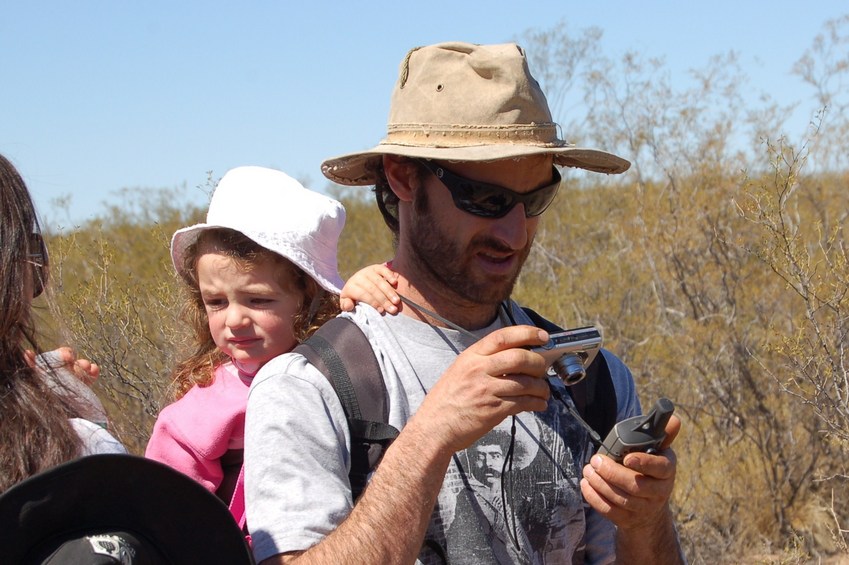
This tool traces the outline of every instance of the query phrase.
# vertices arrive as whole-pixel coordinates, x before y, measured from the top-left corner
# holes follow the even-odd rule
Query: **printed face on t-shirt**
[[[489,445],[479,445],[470,450],[472,473],[479,482],[492,488],[496,482],[500,479],[502,473],[503,459],[503,454],[501,446],[497,444],[491,444]]]

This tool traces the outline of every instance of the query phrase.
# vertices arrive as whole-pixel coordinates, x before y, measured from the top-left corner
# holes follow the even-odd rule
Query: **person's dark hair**
[[[80,453],[81,441],[68,420],[74,415],[74,408],[51,389],[25,356],[26,350],[39,351],[36,342],[31,303],[36,276],[40,276],[34,267],[31,256],[41,252],[39,224],[31,197],[18,171],[4,156],[0,155],[0,391],[0,492],[37,473],[75,458]]]
[[[301,305],[293,320],[293,334],[300,343],[317,330],[319,326],[338,314],[340,310],[337,296],[325,290],[311,277],[284,257],[261,246],[238,231],[225,228],[205,229],[184,253],[182,270],[187,296],[183,311],[183,318],[191,326],[194,337],[194,352],[186,359],[178,364],[172,375],[176,387],[175,396],[178,400],[194,386],[207,386],[212,383],[215,368],[229,358],[218,349],[209,331],[209,321],[200,291],[197,275],[197,261],[201,254],[213,249],[234,259],[241,268],[248,269],[259,261],[272,261],[278,268],[281,286],[302,296]]]

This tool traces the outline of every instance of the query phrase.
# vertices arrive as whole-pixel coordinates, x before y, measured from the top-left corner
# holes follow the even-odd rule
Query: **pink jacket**
[[[145,452],[146,457],[162,462],[180,471],[199,482],[214,494],[224,478],[220,458],[230,449],[243,449],[246,404],[252,376],[240,371],[229,361],[216,368],[213,383],[207,387],[194,387],[180,399],[164,408],[159,414]]]

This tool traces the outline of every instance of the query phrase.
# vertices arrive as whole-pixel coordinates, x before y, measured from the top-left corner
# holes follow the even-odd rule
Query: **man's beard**
[[[411,216],[409,235],[409,243],[412,254],[418,265],[430,279],[441,284],[443,290],[458,296],[462,301],[478,305],[493,306],[509,298],[522,267],[529,253],[532,239],[521,252],[516,271],[506,276],[498,277],[476,271],[473,266],[474,258],[477,252],[490,251],[502,253],[514,251],[496,239],[482,236],[474,239],[464,248],[445,233],[439,230],[435,215],[431,209],[426,190],[418,190],[414,199],[414,212]]]

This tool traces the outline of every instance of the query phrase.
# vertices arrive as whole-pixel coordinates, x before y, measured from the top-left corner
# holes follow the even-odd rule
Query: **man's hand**
[[[680,430],[681,420],[673,414],[666,427],[666,436],[659,453],[655,455],[639,452],[628,453],[620,465],[609,457],[597,454],[593,456],[589,465],[584,468],[581,489],[584,497],[593,508],[617,525],[617,553],[639,563],[640,555],[669,557],[669,561],[653,561],[677,563],[680,553],[668,503],[674,487],[677,464],[676,455],[670,446]]]
[[[469,446],[508,416],[527,411],[540,411],[546,408],[550,392],[545,377],[547,367],[544,358],[526,348],[544,344],[548,339],[547,332],[531,326],[513,326],[495,331],[474,344],[460,354],[427,395],[421,407],[411,421],[440,441],[451,454]]]

